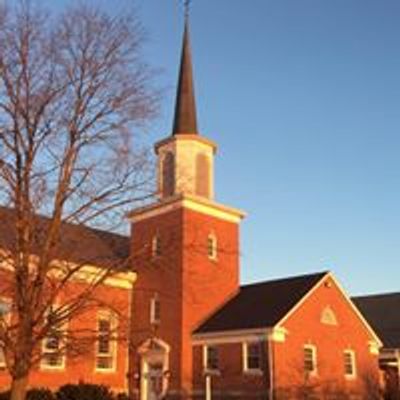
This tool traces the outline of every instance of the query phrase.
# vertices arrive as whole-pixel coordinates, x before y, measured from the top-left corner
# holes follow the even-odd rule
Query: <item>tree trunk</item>
[[[25,400],[27,389],[28,379],[28,375],[20,377],[13,377],[12,382],[11,389],[11,393],[10,400]]]

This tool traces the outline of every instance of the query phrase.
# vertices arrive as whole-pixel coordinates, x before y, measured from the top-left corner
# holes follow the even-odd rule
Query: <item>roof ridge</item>
[[[364,299],[381,297],[385,297],[400,296],[400,291],[398,292],[389,292],[379,293],[367,294],[361,295],[351,296],[351,299]]]
[[[129,235],[118,233],[100,228],[92,227],[89,225],[76,223],[74,222],[69,222],[62,220],[61,223],[71,227],[81,228],[82,229],[86,229],[94,234],[106,234],[122,238],[123,239],[129,239]],[[52,217],[41,213],[35,213],[34,215],[38,218],[50,221]],[[15,211],[12,207],[8,207],[0,204],[0,209],[2,209],[9,212],[15,212]]]
[[[292,280],[297,279],[309,278],[314,277],[321,276],[321,277],[330,273],[332,271],[326,270],[322,271],[313,273],[308,273],[299,275],[289,276],[290,277],[275,278],[258,282],[254,282],[246,284],[240,285],[240,289],[248,288],[254,286],[261,286],[261,285],[275,282]]]

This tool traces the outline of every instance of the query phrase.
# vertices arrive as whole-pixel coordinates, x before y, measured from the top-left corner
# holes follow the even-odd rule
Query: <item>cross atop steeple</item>
[[[189,15],[190,9],[191,0],[184,0],[184,6],[185,14],[185,18],[187,19]]]
[[[175,113],[173,129],[173,135],[182,134],[197,134],[197,121],[195,97],[191,51],[190,45],[189,24],[188,16],[190,0],[185,0],[185,25],[183,39],[182,52],[178,84],[176,98]]]

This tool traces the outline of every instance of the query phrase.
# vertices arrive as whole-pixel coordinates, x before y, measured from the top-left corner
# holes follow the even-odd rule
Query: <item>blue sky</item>
[[[400,290],[400,23],[400,2],[396,0],[250,0],[193,0],[191,15],[191,30],[200,131],[219,144],[216,175],[217,201],[246,210],[249,214],[242,226],[242,282],[248,282],[321,270],[332,270],[352,294]],[[160,71],[157,81],[166,91],[160,116],[151,129],[149,140],[159,139],[170,134],[183,23],[182,3],[177,0],[136,0],[136,7],[149,36],[145,51],[147,60]],[[131,1],[95,1],[106,8],[131,7]],[[55,4],[60,8],[70,2],[59,0]]]

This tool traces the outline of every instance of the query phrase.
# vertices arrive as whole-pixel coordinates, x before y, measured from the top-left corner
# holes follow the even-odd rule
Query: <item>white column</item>
[[[400,392],[400,350],[397,349],[396,352],[397,365],[398,379],[398,389],[397,387],[399,394]]]
[[[211,376],[210,374],[206,374],[205,381],[205,391],[206,397],[205,395],[205,400],[212,400],[212,391],[211,380]]]

